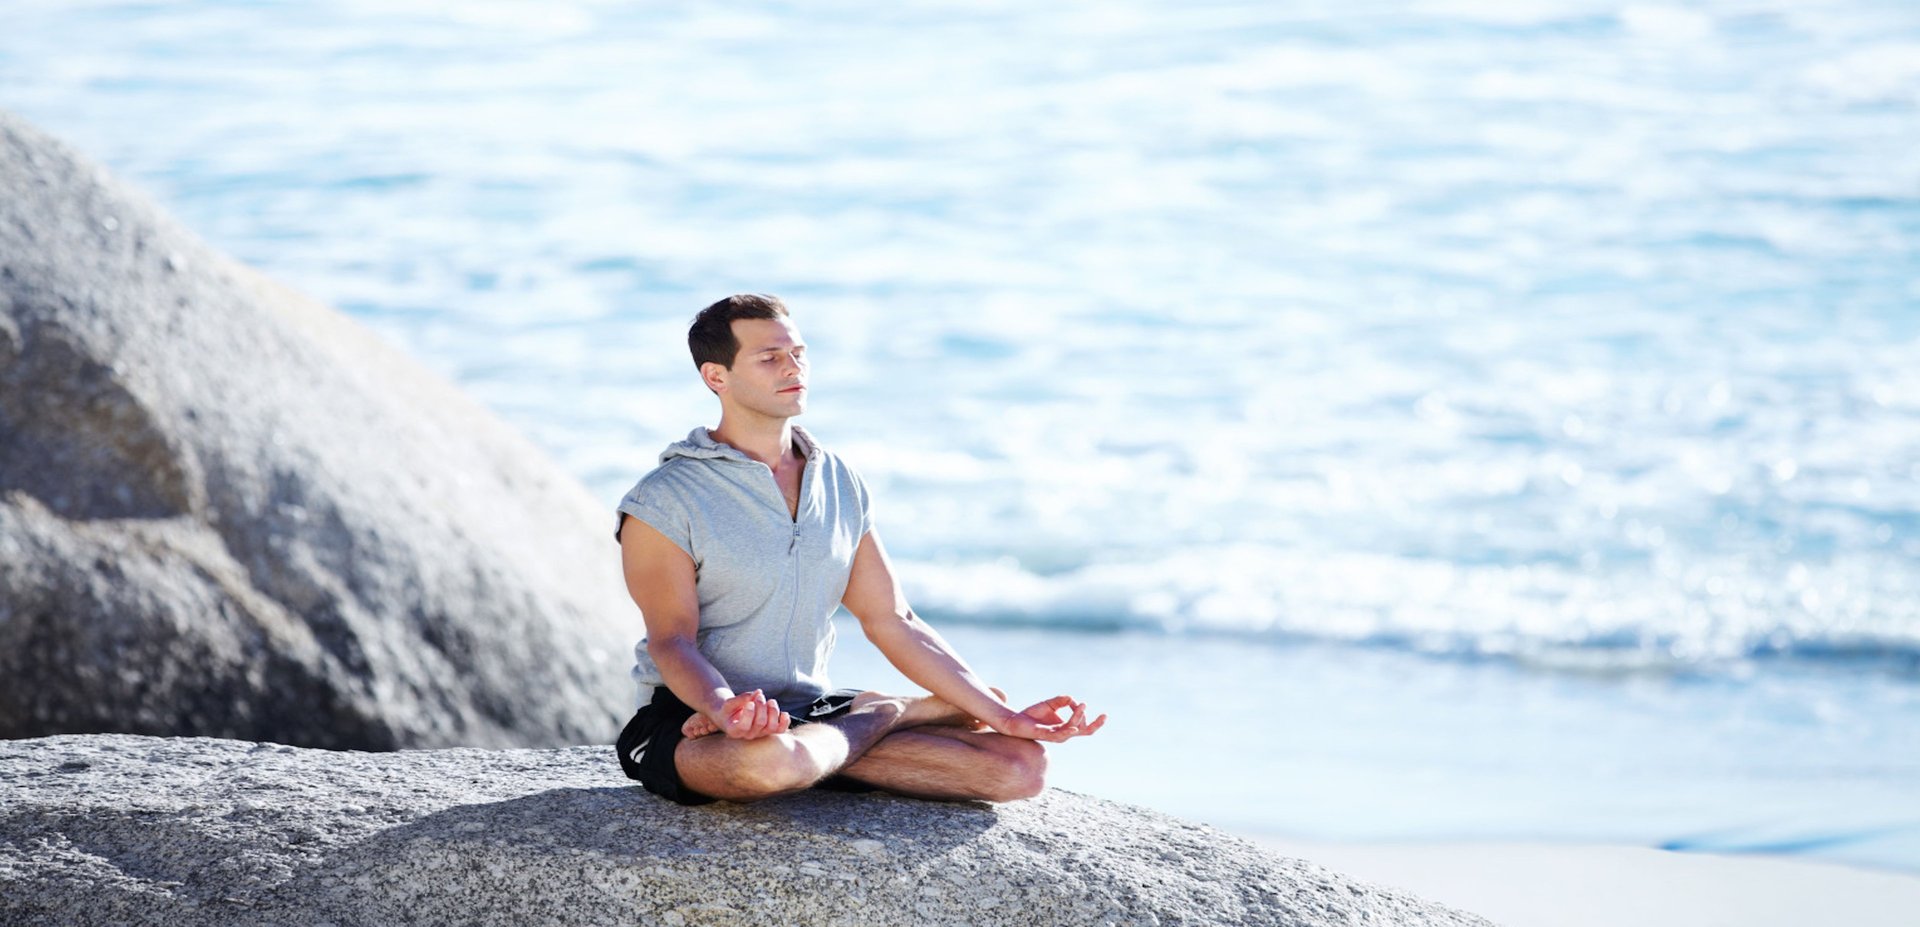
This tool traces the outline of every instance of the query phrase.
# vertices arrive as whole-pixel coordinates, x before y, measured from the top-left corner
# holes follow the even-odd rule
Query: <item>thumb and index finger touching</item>
[[[1086,705],[1066,695],[1058,695],[1035,704],[1018,713],[1015,733],[1036,739],[1060,742],[1076,736],[1084,736],[1092,734],[1104,726],[1107,716],[1103,713],[1090,723],[1086,719]],[[1061,712],[1071,708],[1072,712],[1068,718],[1062,721]]]

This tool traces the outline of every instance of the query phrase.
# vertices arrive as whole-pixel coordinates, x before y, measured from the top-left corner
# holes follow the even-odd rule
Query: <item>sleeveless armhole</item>
[[[851,466],[846,469],[853,485],[859,512],[859,531],[856,537],[856,542],[870,531],[873,525],[871,497],[864,479]]]
[[[681,507],[662,500],[658,487],[650,487],[643,482],[622,499],[616,510],[615,538],[618,543],[624,524],[624,515],[630,515],[652,527],[676,545],[698,564],[699,560],[692,545],[690,518]]]

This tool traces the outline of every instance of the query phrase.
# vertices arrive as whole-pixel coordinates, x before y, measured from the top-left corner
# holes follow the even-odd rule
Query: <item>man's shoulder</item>
[[[794,429],[812,449],[813,453],[822,461],[828,462],[837,467],[851,471],[854,469],[847,461],[846,457],[831,448],[810,431],[802,428],[796,424]]]
[[[835,481],[864,487],[864,480],[856,466],[849,462],[848,458],[817,444],[815,448],[821,471]]]
[[[653,468],[640,476],[627,494],[627,498],[637,498],[647,495],[680,495],[695,489],[710,469],[703,460],[686,457],[672,457],[659,463]]]

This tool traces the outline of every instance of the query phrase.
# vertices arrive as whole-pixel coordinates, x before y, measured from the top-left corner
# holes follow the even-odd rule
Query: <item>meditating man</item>
[[[670,447],[618,504],[615,536],[621,546],[626,583],[647,628],[632,671],[645,701],[616,741],[622,768],[651,791],[684,804],[752,800],[814,787],[856,791],[881,790],[933,799],[1015,800],[1043,790],[1046,759],[1040,741],[1059,742],[1098,731],[1106,716],[1088,721],[1085,705],[1061,695],[1016,712],[908,607],[872,521],[869,491],[857,473],[790,420],[805,410],[809,366],[804,343],[779,298],[735,295],[699,312],[688,339],[699,374],[722,404],[719,428],[698,427]],[[890,663],[932,695],[912,697],[828,688],[827,664],[836,640],[831,615],[843,604]]]

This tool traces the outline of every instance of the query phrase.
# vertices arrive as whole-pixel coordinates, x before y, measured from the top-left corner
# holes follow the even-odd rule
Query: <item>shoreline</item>
[[[1087,634],[1054,628],[948,623],[939,628],[981,675],[1019,698],[1069,693],[1111,717],[1101,734],[1048,751],[1052,786],[1148,807],[1247,837],[1332,846],[1455,845],[1621,846],[1690,858],[1766,859],[1748,849],[1804,847],[1784,859],[1920,877],[1920,830],[1910,783],[1898,776],[1913,752],[1892,735],[1920,712],[1900,691],[1863,695],[1843,716],[1888,732],[1875,761],[1861,738],[1844,762],[1823,749],[1823,727],[1803,722],[1822,690],[1786,677],[1749,685],[1648,679],[1627,681],[1542,674],[1500,665],[1462,665],[1396,653],[1304,644],[1268,647],[1144,634]],[[843,617],[833,669],[836,684],[919,692],[861,638],[859,627]],[[1223,738],[1201,707],[1217,696],[1221,679],[1247,681],[1241,690],[1269,711],[1267,735]],[[1654,851],[1684,837],[1683,851]]]
[[[1920,908],[1920,875],[1771,855],[1728,855],[1616,845],[1503,842],[1360,843],[1312,840],[1260,833],[1235,832],[1272,852],[1307,860],[1363,881],[1405,890],[1432,901],[1477,914],[1506,927],[1706,927],[1723,924],[1744,927],[1803,927],[1810,924],[1846,924],[1850,927],[1906,927]]]

